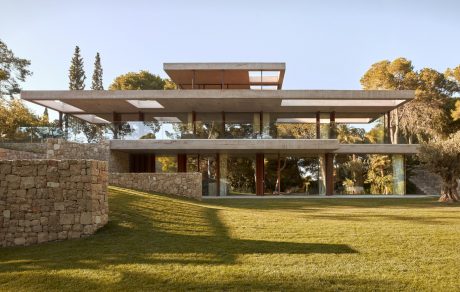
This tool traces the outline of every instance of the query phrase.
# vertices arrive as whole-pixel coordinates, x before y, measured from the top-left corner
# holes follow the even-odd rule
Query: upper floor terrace
[[[66,128],[62,116],[67,114],[92,123],[106,125],[108,139],[123,139],[130,140],[145,139],[168,140],[193,139],[337,139],[343,143],[389,143],[389,130],[391,126],[389,116],[391,111],[414,98],[414,91],[368,90],[281,90],[285,73],[285,63],[164,63],[164,70],[177,85],[178,90],[85,91],[22,91],[21,98],[60,112],[59,128]],[[361,139],[345,139],[345,133],[351,129],[360,135]]]

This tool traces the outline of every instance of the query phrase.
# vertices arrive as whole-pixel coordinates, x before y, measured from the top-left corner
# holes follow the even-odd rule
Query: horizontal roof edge
[[[216,62],[212,63],[198,62],[191,62],[189,63],[164,63],[163,67],[165,71],[170,70],[285,70],[287,65],[283,62]]]

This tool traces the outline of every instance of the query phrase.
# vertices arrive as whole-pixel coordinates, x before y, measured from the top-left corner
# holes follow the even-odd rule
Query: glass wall
[[[304,155],[289,155],[265,154],[264,159],[264,182],[265,188],[264,193],[268,195],[278,194],[289,195],[315,195],[319,194],[319,186],[320,182],[319,169],[319,160],[318,156]],[[278,177],[278,170],[279,172],[279,180]]]
[[[218,167],[217,154],[192,154],[187,156],[187,172],[200,172],[202,175],[202,192],[203,196],[216,196],[218,193],[218,186],[217,179]]]
[[[365,154],[341,154],[335,156],[334,165],[334,193],[351,195],[356,194],[405,194],[404,155]]]
[[[155,172],[158,173],[173,173],[177,172],[177,155],[156,155],[155,158]]]
[[[255,164],[255,154],[220,154],[220,196],[233,195],[248,195],[246,194],[254,195],[256,191]]]

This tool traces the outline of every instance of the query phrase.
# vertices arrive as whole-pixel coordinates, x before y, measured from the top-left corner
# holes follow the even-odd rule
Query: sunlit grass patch
[[[457,245],[460,239],[460,207],[455,205],[445,206],[432,199],[380,199],[323,200],[319,199],[259,200],[250,199],[201,202],[110,187],[110,223],[95,235],[84,239],[49,243],[33,246],[0,249],[0,291],[97,290],[101,291],[162,290],[349,290],[438,290],[449,291],[460,290],[457,269],[460,258]]]

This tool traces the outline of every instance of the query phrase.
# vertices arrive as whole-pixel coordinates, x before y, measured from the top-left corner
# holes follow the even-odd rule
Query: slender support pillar
[[[257,153],[256,156],[256,195],[260,196],[264,195],[264,154],[262,153]]]
[[[326,195],[326,159],[325,154],[320,154],[319,156],[319,160],[318,187],[319,195],[323,195],[322,196]]]
[[[216,155],[216,196],[220,196],[220,163],[220,155],[218,152]]]
[[[330,153],[326,153],[325,155],[325,159],[326,179],[326,195],[333,195],[334,193],[334,168],[333,170],[334,165],[333,164],[334,154]]]
[[[113,139],[118,139],[118,134],[120,129],[121,115],[121,114],[114,112],[113,113],[113,117],[112,119],[114,123],[113,134]]]
[[[330,113],[330,117],[329,134],[329,139],[336,139],[337,134],[336,133],[335,113],[335,112],[334,111]]]
[[[225,128],[226,118],[225,113],[226,112],[222,111],[222,115],[221,122],[222,123],[221,128],[221,138],[225,138],[226,137],[225,134]]]
[[[262,115],[262,138],[269,137],[270,137],[270,113],[264,112]]]
[[[405,173],[405,156],[402,154],[394,154],[390,157],[392,158],[393,178],[393,188],[392,193],[396,195],[402,195],[406,194]]]
[[[320,112],[317,112],[316,115],[316,139],[320,139],[321,137],[321,133],[320,116]]]
[[[193,134],[195,137],[196,133],[196,112],[194,111],[192,111],[192,126]]]
[[[228,191],[227,174],[227,159],[228,155],[226,153],[222,153],[218,155],[220,172],[219,170],[219,181],[220,179],[219,186],[219,194],[220,196],[224,196],[228,195]]]
[[[180,172],[186,172],[186,165],[187,159],[186,154],[184,154],[180,153],[182,154],[177,154],[177,171]]]
[[[384,131],[384,143],[387,144],[391,144],[391,123],[390,112],[387,112],[384,117],[385,118]]]
[[[58,125],[61,130],[63,129],[63,113],[61,112],[59,112],[59,120]]]
[[[261,114],[256,112],[257,113],[253,113],[253,133],[254,135],[258,135],[260,134],[261,122]]]
[[[281,193],[281,162],[280,153],[278,153],[277,160],[277,181],[278,183],[277,188],[277,192],[279,196]]]
[[[195,70],[193,70],[192,73],[191,88],[194,89],[195,81]]]

